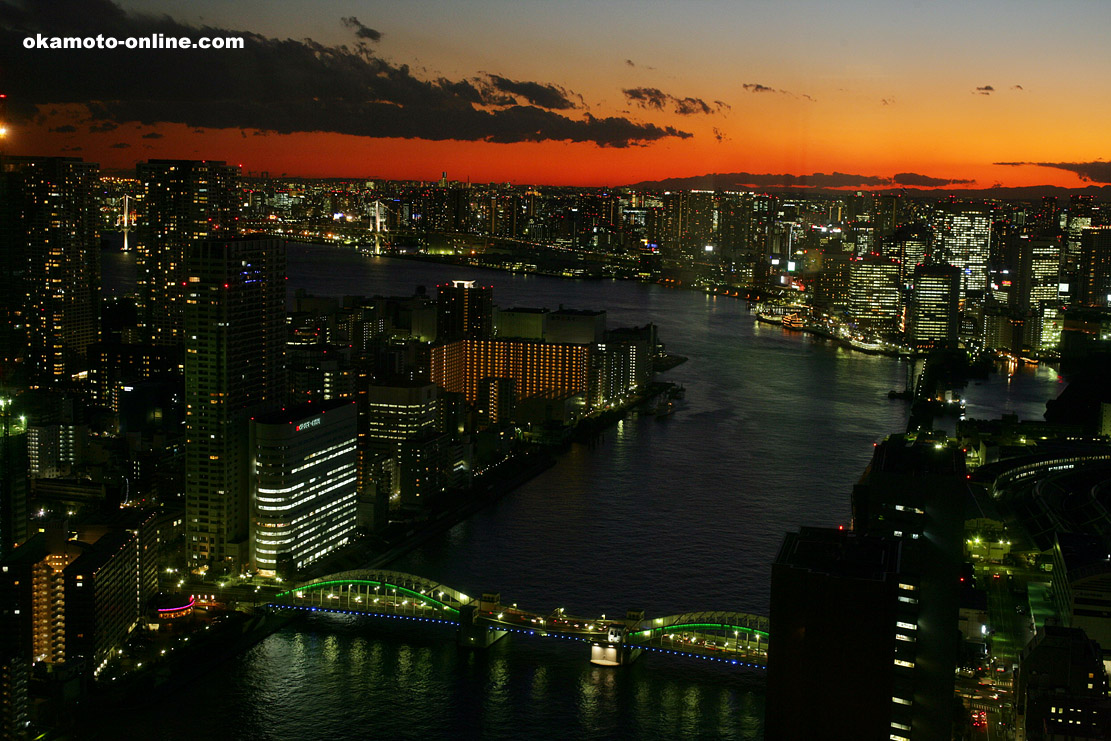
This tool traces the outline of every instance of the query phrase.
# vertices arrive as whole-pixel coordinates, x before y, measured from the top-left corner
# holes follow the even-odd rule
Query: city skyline
[[[1100,139],[1106,84],[1095,73],[1107,59],[1096,32],[1111,9],[1084,3],[986,3],[979,6],[845,3],[832,12],[817,2],[657,5],[616,2],[586,5],[424,3],[419,7],[337,2],[316,4],[311,15],[293,2],[228,7],[218,3],[98,3],[0,4],[0,89],[7,97],[7,153],[69,155],[99,162],[106,171],[129,171],[139,161],[163,157],[223,159],[252,170],[301,176],[436,180],[446,170],[450,179],[594,186],[727,173],[726,182],[763,189],[795,185],[873,189],[1052,185],[1074,187],[1111,182]],[[243,50],[25,50],[23,40],[41,33],[47,36],[242,36]],[[78,80],[70,72],[78,62],[87,72]]]

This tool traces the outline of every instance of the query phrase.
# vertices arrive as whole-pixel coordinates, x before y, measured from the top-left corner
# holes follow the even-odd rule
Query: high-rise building
[[[438,286],[437,313],[437,341],[445,342],[468,338],[483,338],[492,337],[494,329],[493,311],[493,289],[489,286],[476,286],[473,281],[460,281]]]
[[[516,404],[515,384],[512,378],[487,378],[481,380],[479,384],[478,397],[476,413],[478,428],[502,425],[513,420]]]
[[[34,384],[65,379],[85,367],[86,348],[98,339],[99,263],[99,240],[94,195],[99,166],[72,158],[48,157],[0,157],[0,374],[0,383],[8,383],[12,372],[22,360],[27,380]]]
[[[1041,627],[1023,653],[1015,697],[1019,726],[1025,731],[1024,738],[1036,741],[1061,738],[1076,739],[1101,739],[1111,737],[1111,700],[1108,696],[1108,680],[1101,654],[1101,647],[1080,629],[1046,624]]]
[[[287,575],[312,563],[351,540],[356,524],[356,458],[357,412],[354,401],[338,400],[316,405],[307,405],[255,418],[251,424],[252,484],[251,558],[253,567],[265,575]]]
[[[958,629],[964,510],[967,491],[963,452],[958,446],[948,443],[942,434],[894,435],[877,445],[868,468],[852,494],[853,530],[864,534],[902,540],[898,605],[904,616],[897,625],[910,640],[900,639],[890,643],[882,634],[875,639],[888,645],[900,688],[891,702],[900,706],[901,724],[911,726],[911,732],[891,735],[909,739],[949,739],[951,735],[954,677],[959,656],[958,641],[953,639]]]
[[[961,270],[961,299],[970,294],[981,294],[987,290],[988,284],[987,268],[991,247],[991,233],[992,219],[990,206],[956,202],[940,206],[936,213],[933,225],[939,248],[942,252],[942,258]]]
[[[1032,237],[1023,234],[1015,237],[1017,243],[1015,253],[1017,260],[1017,274],[1014,279],[1018,285],[1013,284],[1011,304],[1021,311],[1031,311],[1040,312],[1044,304],[1055,304],[1058,300],[1060,277],[1060,264],[1061,252],[1060,243],[1054,239]]]
[[[852,261],[850,269],[849,292],[849,317],[862,330],[878,333],[891,333],[896,329],[901,308],[901,295],[899,285],[900,265],[894,261],[876,256],[870,256]]]
[[[911,739],[913,687],[905,667],[913,666],[917,622],[912,604],[899,598],[913,598],[915,583],[902,574],[900,540],[826,528],[802,528],[799,533],[787,533],[772,569],[765,734],[768,739]]]
[[[0,560],[9,554],[28,536],[28,473],[29,467],[25,418],[14,416],[11,400],[0,398]]]
[[[187,294],[192,290],[187,284],[186,263],[190,247],[204,240],[232,238],[238,234],[238,168],[219,161],[153,160],[137,165],[137,174],[145,189],[144,201],[145,215],[139,231],[136,261],[139,318],[151,339],[158,344],[175,345],[181,343]]]
[[[192,244],[187,255],[185,331],[186,473],[185,491],[187,548],[191,567],[238,568],[248,562],[248,417],[270,411],[282,404],[286,388],[284,358],[285,336],[285,248],[281,240],[250,238]]]
[[[900,228],[884,240],[885,248],[884,255],[900,262],[900,277],[901,285],[907,285],[917,265],[932,262],[933,258],[932,249],[932,234],[926,226],[921,224],[912,224]]]
[[[1082,305],[1104,307],[1111,306],[1111,227],[1084,228],[1080,237],[1080,254],[1077,275],[1078,282],[1077,299]]]
[[[435,385],[423,382],[397,386],[371,385],[364,396],[366,407],[366,449],[373,455],[399,456],[401,443],[405,440],[425,436],[437,430],[438,422],[438,391]]]
[[[959,332],[959,298],[960,270],[950,265],[920,265],[914,268],[907,321],[907,341],[912,348],[924,349],[956,345]]]

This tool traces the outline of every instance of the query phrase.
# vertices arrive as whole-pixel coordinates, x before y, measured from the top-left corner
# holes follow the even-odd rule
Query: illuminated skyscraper
[[[284,359],[285,335],[285,245],[279,240],[254,238],[204,242],[191,245],[187,257],[185,330],[186,440],[186,524],[187,548],[191,567],[239,568],[248,562],[248,417],[280,407],[286,390]]]
[[[885,247],[884,255],[900,262],[900,284],[905,286],[909,283],[917,265],[933,261],[932,246],[932,236],[929,229],[925,225],[917,224],[901,227],[884,240]]]
[[[990,252],[992,219],[990,206],[954,202],[939,207],[933,224],[938,246],[942,251],[942,258],[961,270],[961,299],[970,294],[977,295],[987,290],[988,282],[987,266]]]
[[[901,309],[901,299],[899,287],[899,277],[900,265],[894,261],[878,257],[866,257],[852,262],[850,269],[849,294],[849,318],[862,330],[880,333],[889,333],[895,330]]]
[[[137,166],[137,173],[145,188],[145,219],[139,231],[136,265],[137,272],[136,283],[140,320],[155,343],[174,345],[181,341],[184,321],[186,285],[186,260],[189,247],[203,240],[230,238],[238,234],[238,168],[214,161],[152,160]]]
[[[1017,284],[1012,293],[1012,305],[1023,311],[1032,310],[1039,313],[1043,304],[1057,304],[1059,294],[1061,249],[1059,241],[1055,239],[1033,238],[1025,234],[1017,236]]]
[[[959,328],[958,298],[960,281],[960,274],[957,268],[946,265],[918,265],[913,272],[907,326],[907,339],[910,346],[921,349],[943,346],[955,346],[958,338]]]
[[[93,197],[98,175],[98,165],[71,158],[35,157],[3,157],[0,161],[0,367],[0,383],[10,382],[17,362],[23,362],[27,379],[34,384],[64,379],[84,368],[86,348],[98,339],[99,241]]]

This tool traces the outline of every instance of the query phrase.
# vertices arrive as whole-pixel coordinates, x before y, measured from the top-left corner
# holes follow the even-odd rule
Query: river
[[[755,322],[742,300],[634,282],[558,279],[355,254],[338,248],[291,244],[288,251],[289,297],[298,288],[317,295],[402,295],[452,279],[472,279],[493,287],[497,305],[605,309],[609,328],[654,322],[667,349],[690,359],[662,377],[686,386],[686,397],[668,418],[628,416],[593,444],[576,444],[550,469],[496,503],[391,565],[474,594],[491,590],[532,611],[599,615],[643,608],[649,617],[714,609],[768,614],[770,567],[785,531],[808,525],[848,524],[850,492],[871,455],[873,442],[906,427],[907,405],[887,398],[887,391],[903,386],[904,361],[854,352],[817,337]],[[165,700],[132,715],[113,733],[138,738],[157,732],[162,738],[639,738],[694,737],[761,739],[763,716],[762,675],[690,659],[648,655],[629,667],[610,669],[589,665],[585,646],[510,635],[481,655],[459,652],[448,628],[400,628],[372,620],[320,616],[281,631]],[[970,413],[1038,418],[1060,388],[1054,370],[1041,366],[967,387]],[[105,291],[125,288],[129,255],[105,254]],[[165,719],[189,708],[189,723],[166,726]]]

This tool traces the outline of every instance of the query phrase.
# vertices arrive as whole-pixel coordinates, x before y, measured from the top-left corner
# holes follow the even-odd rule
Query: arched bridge
[[[484,593],[476,598],[424,577],[388,570],[358,570],[333,574],[309,581],[273,596],[267,605],[273,609],[341,613],[455,625],[460,645],[484,648],[509,632],[590,643],[592,662],[604,665],[628,664],[643,651],[689,656],[751,668],[765,668],[769,626],[767,617],[737,612],[699,612],[646,619],[642,611],[629,611],[623,616],[582,617],[566,614],[562,607],[545,614],[503,604],[499,593]]]

